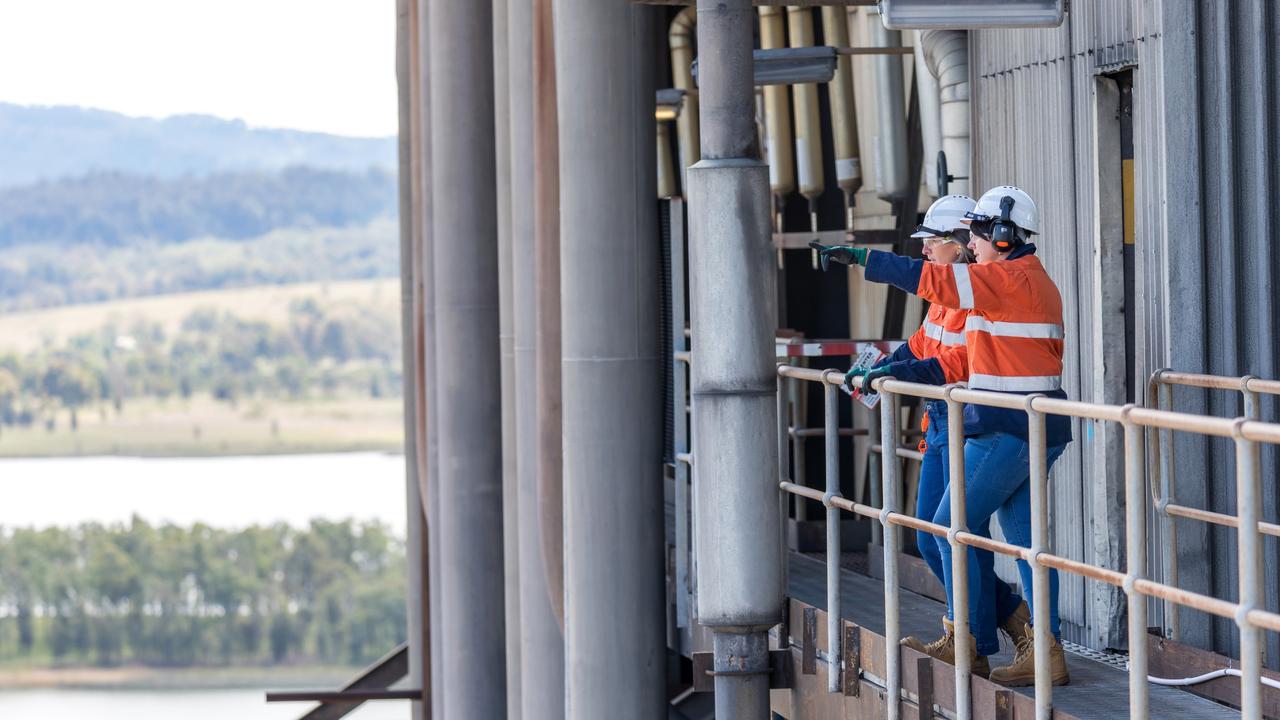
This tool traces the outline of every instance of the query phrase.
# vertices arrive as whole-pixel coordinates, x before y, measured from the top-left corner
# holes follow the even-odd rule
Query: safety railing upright
[[[1169,550],[1162,553],[1162,569],[1164,581],[1176,586],[1179,582],[1176,517],[1234,528],[1240,527],[1241,517],[1178,504],[1175,500],[1177,492],[1177,467],[1172,430],[1158,429],[1152,435],[1154,455],[1157,459],[1153,484],[1155,509],[1160,522],[1164,546]],[[1280,381],[1263,379],[1249,375],[1232,377],[1174,371],[1166,368],[1155,371],[1150,377],[1147,390],[1149,407],[1173,410],[1173,387],[1179,386],[1212,390],[1238,391],[1241,395],[1243,416],[1251,421],[1259,419],[1259,394],[1280,396]],[[1178,642],[1182,639],[1179,607],[1167,602],[1163,610],[1169,636]],[[1258,521],[1258,531],[1264,535],[1280,538],[1280,524]]]
[[[1280,425],[1243,418],[1214,418],[1132,405],[1118,406],[972,390],[957,385],[931,386],[880,378],[874,385],[880,394],[881,442],[887,456],[897,445],[893,413],[899,395],[946,401],[949,415],[949,440],[954,448],[962,445],[964,403],[1024,411],[1028,416],[1032,523],[1032,547],[1023,547],[973,534],[964,527],[964,487],[952,484],[950,528],[902,513],[898,496],[898,462],[881,462],[881,506],[867,505],[841,497],[829,466],[825,492],[782,479],[778,485],[783,492],[821,502],[829,511],[840,510],[880,521],[884,538],[885,690],[887,718],[901,718],[901,670],[898,566],[898,526],[946,538],[952,547],[954,615],[956,642],[956,717],[967,720],[972,716],[967,616],[966,546],[987,550],[1029,563],[1033,574],[1033,617],[1049,617],[1049,569],[1064,571],[1122,588],[1129,599],[1129,717],[1148,717],[1147,598],[1154,598],[1236,621],[1241,633],[1241,717],[1261,720],[1261,634],[1264,629],[1280,632],[1280,614],[1261,609],[1262,572],[1257,510],[1260,498],[1259,443],[1280,444]],[[1179,431],[1233,439],[1237,449],[1236,473],[1240,536],[1239,603],[1235,603],[1151,580],[1147,577],[1146,546],[1145,429]],[[1045,416],[1058,415],[1120,424],[1124,430],[1127,568],[1123,572],[1056,555],[1049,551]],[[828,675],[841,675],[839,622],[840,586],[831,569],[839,566],[838,522],[827,522],[828,608],[837,621],[828,623]],[[1038,720],[1049,720],[1052,710],[1049,623],[1034,625],[1035,706]],[[826,416],[834,418],[840,373],[778,365],[779,377],[823,384]],[[950,477],[964,477],[963,452],[949,452]],[[839,688],[836,680],[830,680],[829,689]]]

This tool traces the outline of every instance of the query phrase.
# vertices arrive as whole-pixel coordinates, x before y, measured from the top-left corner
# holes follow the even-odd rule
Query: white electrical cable
[[[1233,668],[1226,668],[1217,670],[1197,676],[1179,679],[1175,678],[1160,678],[1153,676],[1148,676],[1148,682],[1164,686],[1187,686],[1199,684],[1223,677],[1229,676],[1236,677],[1242,677],[1241,671]],[[1280,681],[1266,677],[1261,677],[1261,683],[1275,689],[1280,689]]]

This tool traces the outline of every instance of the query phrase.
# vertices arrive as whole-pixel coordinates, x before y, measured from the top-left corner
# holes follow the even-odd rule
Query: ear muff
[[[1011,220],[1011,211],[1014,205],[1014,198],[1005,195],[1000,202],[1000,216],[995,219],[991,233],[991,241],[996,248],[1001,251],[1006,251],[1015,247],[1019,242],[1017,227]]]

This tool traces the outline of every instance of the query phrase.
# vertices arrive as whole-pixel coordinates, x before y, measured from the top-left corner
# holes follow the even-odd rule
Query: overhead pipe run
[[[769,182],[773,200],[774,232],[783,233],[783,215],[787,195],[795,190],[795,171],[792,138],[791,114],[789,104],[789,88],[785,85],[766,85],[763,89],[765,109],[765,157],[768,163]],[[783,7],[763,6],[759,8],[761,48],[767,50],[785,47],[787,43]],[[783,265],[783,250],[777,249],[777,264],[780,269]]]
[[[752,47],[755,18],[751,0],[698,0],[698,44],[701,51],[702,161],[689,170],[691,321],[695,357],[692,363],[693,442],[698,457],[708,460],[694,465],[698,622],[712,630],[715,716],[721,720],[766,720],[770,717],[767,631],[782,619],[781,527],[776,477],[778,447],[761,441],[777,428],[774,336],[777,326],[776,272],[772,266],[769,216],[770,174],[759,158],[755,125]]]
[[[885,54],[874,57],[874,88],[877,99],[878,121],[875,152],[877,187],[877,196],[884,200],[894,202],[904,199],[910,191],[910,174],[908,170],[904,82],[902,59],[900,54]],[[901,48],[900,32],[887,30],[882,23],[873,21],[868,26],[872,45],[881,48]]]
[[[941,120],[941,150],[947,157],[948,174],[956,179],[949,181],[949,193],[970,194],[971,130],[969,71],[969,43],[968,30],[927,30],[919,33],[924,55],[930,72],[937,80]],[[926,154],[927,161],[933,159]]]
[[[923,156],[926,160],[925,167],[925,185],[933,195],[938,195],[937,168],[934,160],[937,156],[942,144],[941,113],[937,79],[929,68],[925,56],[920,32],[916,30],[913,48],[914,60],[914,70],[919,101]]]
[[[835,75],[828,85],[837,182],[844,196],[846,212],[846,230],[852,230],[854,226],[853,214],[856,201],[856,194],[862,185],[862,176],[857,127],[857,116],[853,83],[852,57],[842,54],[839,58]],[[827,45],[842,48],[850,46],[848,16],[846,7],[822,7],[823,36]]]
[[[793,105],[798,182],[801,195],[807,199],[810,218],[810,231],[818,233],[818,201],[825,189],[825,182],[822,161],[822,147],[817,85],[812,83],[801,83],[793,86]],[[815,42],[813,8],[792,6],[787,8],[789,46],[793,49],[813,47]],[[815,271],[819,266],[817,250],[811,250],[811,262]]]
[[[685,92],[684,101],[677,123],[677,131],[681,189],[686,187],[685,171],[700,160],[698,98],[692,68],[695,58],[695,39],[696,17],[695,8],[691,6],[681,10],[671,24],[668,37],[670,50],[673,81],[674,87]]]

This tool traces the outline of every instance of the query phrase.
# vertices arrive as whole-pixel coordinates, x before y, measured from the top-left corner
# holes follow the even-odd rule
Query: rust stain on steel
[[[806,606],[803,610],[802,665],[802,673],[806,675],[816,674],[817,647],[816,626],[817,628],[816,608]]]
[[[858,625],[851,623],[844,623],[843,653],[844,659],[842,690],[845,696],[854,697],[860,697],[861,673],[861,629]]]

